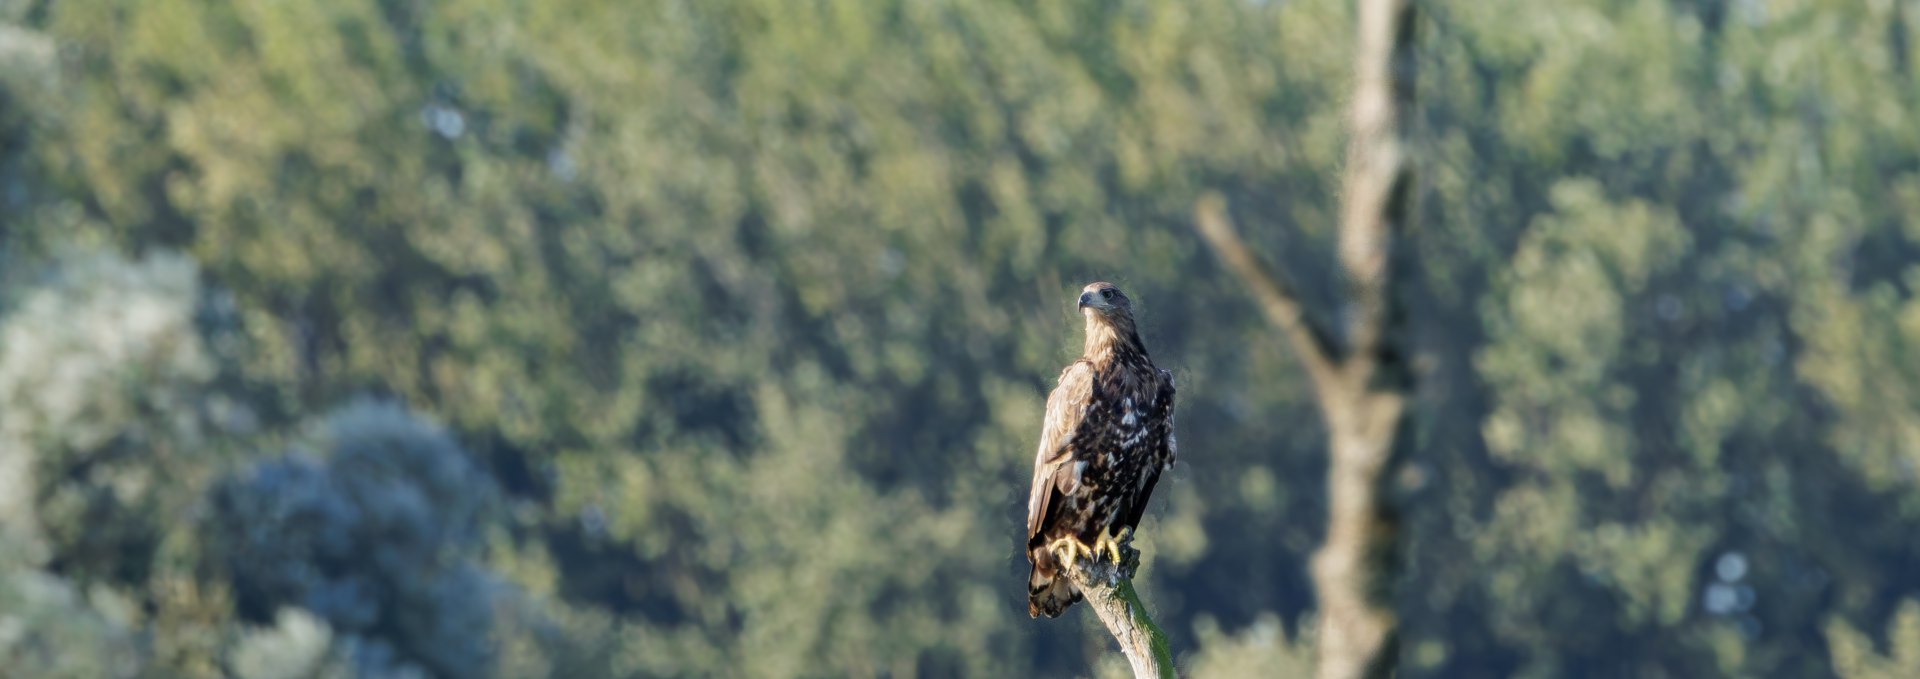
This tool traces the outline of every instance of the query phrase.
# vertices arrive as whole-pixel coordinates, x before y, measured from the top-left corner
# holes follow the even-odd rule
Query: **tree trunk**
[[[1343,183],[1338,255],[1346,285],[1344,334],[1338,335],[1300,304],[1287,277],[1252,253],[1231,225],[1222,197],[1203,195],[1196,207],[1196,226],[1219,257],[1247,283],[1268,319],[1288,338],[1312,380],[1329,437],[1327,540],[1313,557],[1311,571],[1319,606],[1318,675],[1321,679],[1349,679],[1393,676],[1398,664],[1398,636],[1392,596],[1402,572],[1398,512],[1388,492],[1405,448],[1406,407],[1413,383],[1405,359],[1408,340],[1403,307],[1396,287],[1405,284],[1404,255],[1393,246],[1414,215],[1413,176],[1404,121],[1414,102],[1414,7],[1411,0],[1358,0],[1357,68],[1350,121],[1352,128]]]
[[[1319,678],[1391,677],[1397,661],[1397,620],[1392,607],[1392,592],[1401,573],[1398,515],[1387,495],[1394,458],[1395,433],[1402,425],[1403,395],[1393,392],[1371,392],[1329,407],[1330,445],[1328,480],[1329,515],[1326,541],[1313,557],[1311,571],[1319,602]]]

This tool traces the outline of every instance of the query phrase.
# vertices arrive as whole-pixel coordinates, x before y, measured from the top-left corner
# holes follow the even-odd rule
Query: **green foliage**
[[[135,264],[104,256],[77,256],[62,263],[49,281],[20,298],[0,332],[0,398],[12,405],[0,419],[0,464],[9,468],[9,486],[0,495],[21,508],[8,514],[12,522],[33,522],[16,530],[40,535],[26,538],[28,544],[45,541],[45,548],[31,548],[27,560],[37,566],[45,551],[58,556],[83,579],[139,582],[172,517],[181,514],[194,495],[175,491],[207,472],[199,398],[214,372],[193,322],[198,275],[191,261],[177,256],[156,256]]]
[[[0,659],[13,675],[55,679],[125,678],[135,676],[140,659],[125,620],[113,621],[61,579],[35,571],[13,570],[0,572],[0,634]]]
[[[9,405],[0,415],[0,597],[7,599],[0,625],[9,629],[3,651],[31,676],[132,676],[144,657],[134,642],[142,625],[166,626],[170,634],[149,649],[186,669],[204,663],[214,642],[208,615],[218,615],[191,576],[199,557],[190,517],[205,485],[222,460],[223,421],[213,416],[224,402],[208,392],[217,370],[194,319],[199,302],[198,272],[190,259],[159,253],[134,262],[100,254],[63,256],[34,286],[5,301],[10,311],[0,323],[0,399]]]
[[[1079,346],[1070,294],[1088,279],[1114,279],[1140,301],[1148,347],[1179,379],[1182,456],[1141,532],[1142,591],[1197,677],[1308,666],[1311,640],[1279,623],[1311,612],[1304,565],[1322,525],[1322,435],[1298,367],[1186,223],[1197,194],[1221,189],[1247,232],[1325,304],[1351,52],[1348,2],[777,2],[96,1],[0,4],[0,658],[48,676],[265,676],[297,666],[317,677],[385,670],[463,675],[477,662],[501,676],[1080,676],[1117,668],[1095,622],[1033,623],[1022,613],[1017,529],[1043,391]],[[1423,219],[1414,235],[1418,448],[1404,485],[1411,564],[1401,612],[1409,676],[1820,676],[1869,672],[1881,656],[1838,620],[1877,621],[1920,589],[1913,468],[1920,448],[1920,127],[1920,12],[1905,2],[1496,2],[1427,4],[1421,39]],[[463,608],[372,562],[333,575],[394,590],[486,649],[427,659],[438,626],[366,623],[290,587],[263,598],[249,579],[299,572],[305,555],[247,575],[217,528],[208,490],[274,469],[319,489],[355,475],[278,454],[311,445],[318,416],[371,393],[446,424],[444,448],[498,497],[422,524],[412,510],[380,514],[426,532],[348,540],[356,553],[397,553],[494,595]],[[383,490],[451,508],[478,497],[385,469]]]
[[[1911,599],[1902,602],[1886,633],[1888,653],[1880,653],[1873,638],[1839,619],[1828,621],[1827,634],[1832,652],[1835,674],[1844,679],[1889,679],[1913,676],[1920,671],[1920,604]]]
[[[230,666],[234,674],[245,679],[296,679],[315,676],[329,660],[329,650],[332,640],[332,629],[323,621],[299,608],[285,608],[277,612],[274,626],[250,634],[233,645],[230,655]]]
[[[1307,626],[1310,620],[1304,620],[1296,639],[1288,640],[1286,631],[1274,615],[1263,615],[1237,634],[1226,634],[1212,618],[1203,617],[1196,621],[1197,638],[1200,650],[1185,663],[1195,679],[1246,677],[1267,675],[1297,677],[1312,676],[1315,667],[1312,652],[1312,628]]]

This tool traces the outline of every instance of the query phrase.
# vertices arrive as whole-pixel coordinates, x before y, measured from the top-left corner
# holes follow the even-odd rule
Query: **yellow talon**
[[[1123,528],[1119,534],[1111,533],[1109,529],[1103,529],[1102,533],[1096,540],[1094,552],[1110,555],[1113,563],[1117,565],[1122,563],[1123,559],[1121,550],[1123,538],[1130,530]]]
[[[1067,536],[1058,539],[1049,545],[1049,550],[1054,552],[1064,563],[1068,567],[1073,567],[1083,552],[1089,551],[1085,546],[1072,536]]]
[[[1103,528],[1102,532],[1096,537],[1093,546],[1093,550],[1096,555],[1103,557],[1112,550],[1112,546],[1111,535],[1108,529]]]
[[[1116,534],[1108,528],[1098,535],[1091,546],[1072,536],[1064,536],[1055,540],[1048,545],[1048,549],[1069,568],[1074,566],[1081,557],[1109,557],[1116,566],[1124,563],[1124,544],[1129,539],[1132,532],[1130,528],[1123,528]]]

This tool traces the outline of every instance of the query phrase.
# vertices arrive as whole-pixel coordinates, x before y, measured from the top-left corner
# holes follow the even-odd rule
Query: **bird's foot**
[[[1139,565],[1140,552],[1130,546],[1134,531],[1130,528],[1124,528],[1117,533],[1104,531],[1096,537],[1093,544],[1089,545],[1073,536],[1064,536],[1049,543],[1048,548],[1065,567],[1071,569],[1085,568],[1131,579]],[[1092,557],[1083,564],[1081,560]]]
[[[1124,563],[1122,551],[1131,540],[1131,528],[1122,528],[1118,534],[1112,533],[1108,527],[1097,537],[1092,550],[1096,555],[1110,556],[1113,564],[1120,565]]]
[[[1056,539],[1047,548],[1064,564],[1069,568],[1074,567],[1081,556],[1092,554],[1096,551],[1072,536],[1066,536]]]

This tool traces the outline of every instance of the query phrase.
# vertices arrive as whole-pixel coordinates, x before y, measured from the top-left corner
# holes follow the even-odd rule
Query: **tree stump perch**
[[[1069,570],[1069,576],[1128,658],[1136,679],[1175,679],[1177,675],[1169,643],[1165,634],[1151,619],[1131,582],[1139,566],[1141,553],[1132,547],[1130,535],[1121,541],[1121,562],[1117,564],[1097,556],[1081,559]]]

